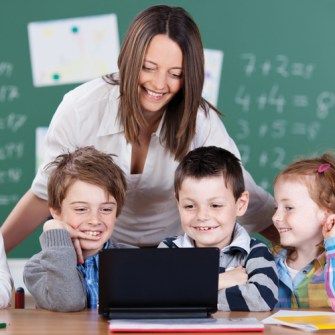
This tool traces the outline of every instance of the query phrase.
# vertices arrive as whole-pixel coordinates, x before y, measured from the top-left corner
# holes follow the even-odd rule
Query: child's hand
[[[65,225],[62,221],[54,219],[49,219],[51,220],[46,221],[43,226],[43,230],[44,232],[49,230],[58,229],[66,229]]]
[[[95,240],[99,240],[100,236],[92,236],[72,227],[68,224],[62,221],[55,219],[51,219],[44,223],[43,230],[44,232],[49,230],[56,229],[63,229],[67,230],[70,235],[71,239],[78,239]]]
[[[322,227],[322,233],[324,238],[335,237],[335,214],[332,214],[328,216],[325,222]]]
[[[219,290],[237,285],[241,285],[246,284],[247,280],[248,280],[248,276],[246,272],[246,269],[241,266],[239,266],[234,269],[230,270],[229,270],[223,273],[219,274]]]
[[[82,251],[80,243],[80,239],[95,240],[99,240],[100,237],[85,234],[85,233],[73,228],[68,224],[62,221],[55,219],[51,219],[44,223],[43,230],[44,232],[49,230],[56,229],[63,229],[67,230],[70,236],[77,255],[77,262],[80,264],[84,263],[84,260]]]
[[[82,264],[84,263],[84,259],[82,250],[79,239],[77,238],[73,239],[72,238],[73,245],[75,249],[77,257],[77,262],[78,264]]]

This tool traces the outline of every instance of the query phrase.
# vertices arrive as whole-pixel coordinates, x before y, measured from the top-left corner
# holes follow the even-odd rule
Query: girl
[[[333,273],[329,266],[334,253],[332,247],[335,243],[335,229],[332,224],[335,217],[335,158],[329,154],[325,154],[320,157],[301,160],[290,165],[276,177],[274,185],[274,194],[276,205],[276,209],[273,219],[274,224],[279,233],[281,246],[275,248],[275,257],[279,278],[279,301],[276,307],[287,308],[312,308],[329,306],[327,294],[332,298],[332,276],[326,273]]]

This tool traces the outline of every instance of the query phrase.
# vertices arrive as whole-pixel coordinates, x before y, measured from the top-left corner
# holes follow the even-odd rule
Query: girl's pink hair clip
[[[322,163],[324,164],[320,164],[317,170],[318,173],[321,174],[327,171],[331,166],[329,163]]]

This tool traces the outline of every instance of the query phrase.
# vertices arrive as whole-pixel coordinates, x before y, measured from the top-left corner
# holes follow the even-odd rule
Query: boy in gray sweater
[[[109,240],[113,231],[116,218],[119,214],[123,205],[126,191],[126,182],[122,171],[114,162],[111,155],[105,154],[91,147],[79,148],[72,153],[60,155],[45,168],[54,168],[50,175],[48,182],[48,200],[50,212],[53,218],[45,223],[40,238],[40,242],[42,251],[32,257],[27,263],[24,269],[24,282],[40,308],[57,311],[78,311],[86,308],[96,308],[98,303],[98,252],[103,248],[111,248],[120,246],[112,244]]]
[[[237,217],[244,214],[248,205],[249,195],[245,188],[242,170],[239,160],[230,152],[221,148],[212,146],[198,148],[190,152],[182,159],[175,173],[175,194],[178,204],[182,227],[185,234],[165,239],[159,246],[167,248],[216,247],[220,249],[220,260],[218,296],[218,310],[267,311],[273,309],[277,302],[278,296],[278,280],[274,258],[265,245],[250,237],[246,230],[236,222]]]

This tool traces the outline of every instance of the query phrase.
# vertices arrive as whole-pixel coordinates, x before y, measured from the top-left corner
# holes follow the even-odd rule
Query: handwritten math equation
[[[236,113],[234,120],[236,131],[232,135],[238,144],[244,164],[252,163],[259,170],[267,171],[272,170],[276,173],[287,165],[292,159],[292,150],[287,146],[287,141],[306,144],[318,141],[323,134],[323,125],[328,123],[327,118],[335,112],[335,91],[313,86],[318,69],[317,63],[297,61],[285,54],[279,54],[269,57],[260,57],[253,53],[248,52],[239,54],[239,75],[242,79],[237,83],[235,93],[232,98]],[[267,173],[260,173],[262,177],[259,183],[266,189],[270,189],[273,181],[266,177]],[[295,152],[296,155],[302,155],[304,152]],[[263,148],[257,147],[257,142]],[[307,154],[312,155],[313,151]]]
[[[20,137],[21,132],[25,126],[27,121],[27,115],[19,112],[13,106],[20,97],[20,89],[18,85],[13,84],[14,66],[11,62],[0,60],[0,139],[1,137],[0,146],[0,206],[6,206],[15,204],[20,197],[15,191],[15,187],[10,186],[21,182],[24,173],[23,169],[24,163],[23,159],[25,148],[25,144]]]

